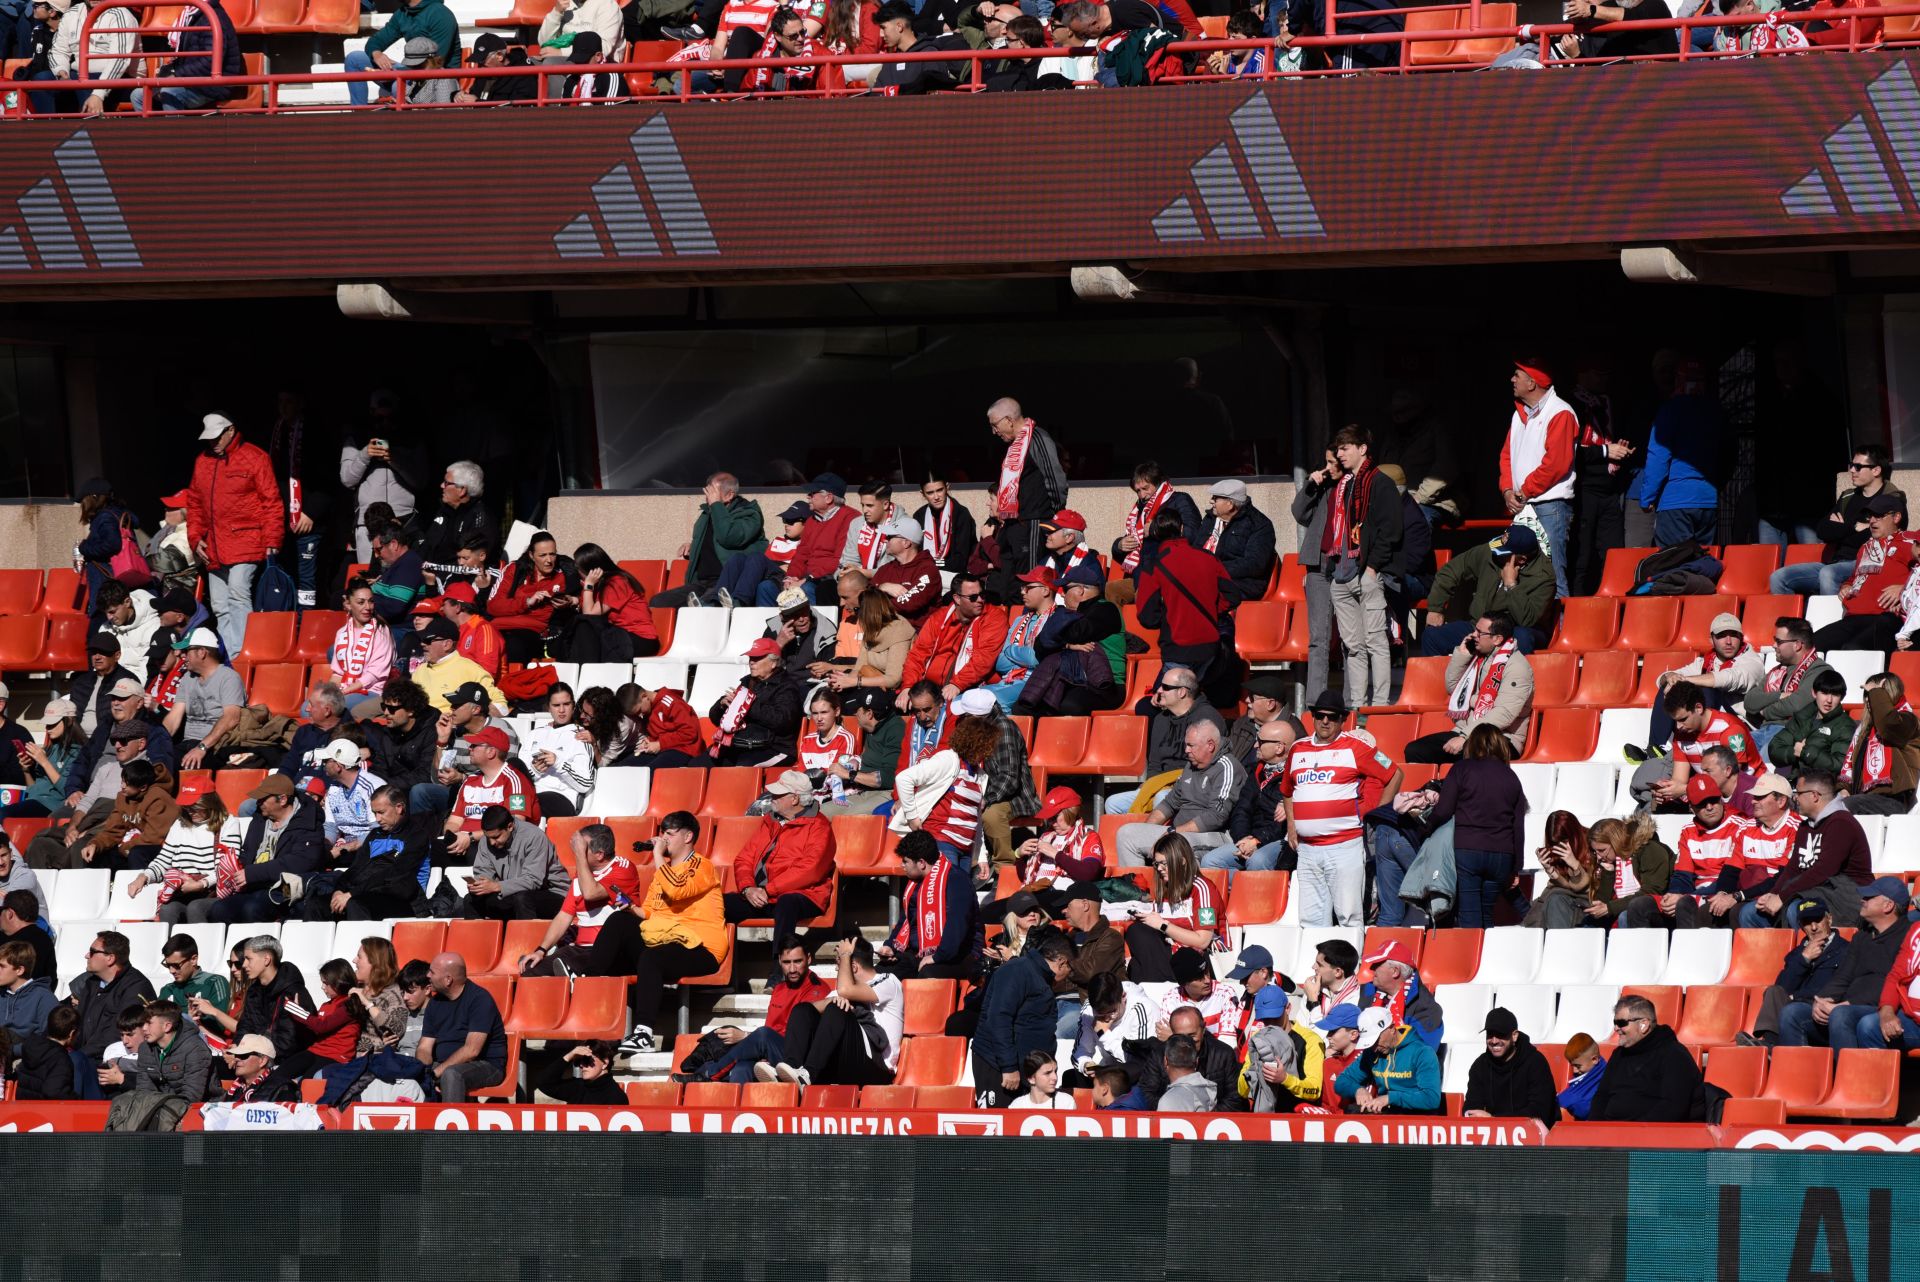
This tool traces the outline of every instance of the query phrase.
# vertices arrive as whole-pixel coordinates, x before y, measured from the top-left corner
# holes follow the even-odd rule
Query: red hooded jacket
[[[224,456],[215,456],[202,452],[196,460],[187,495],[187,530],[189,545],[197,548],[203,538],[207,543],[207,564],[211,569],[262,561],[283,544],[287,521],[285,507],[267,452],[235,436]]]
[[[1139,619],[1144,626],[1161,628],[1162,644],[1193,646],[1216,643],[1220,640],[1219,619],[1227,611],[1228,599],[1224,591],[1232,586],[1223,564],[1212,554],[1174,538],[1160,543],[1143,558],[1138,587]]]
[[[777,817],[768,814],[741,848],[741,855],[735,864],[736,884],[743,890],[758,883],[760,868],[765,865],[766,879],[763,887],[772,902],[787,894],[799,894],[824,907],[830,897],[834,873],[836,844],[830,820],[817,814],[782,823]]]

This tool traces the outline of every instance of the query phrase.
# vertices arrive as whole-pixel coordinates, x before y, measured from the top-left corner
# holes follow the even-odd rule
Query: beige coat
[[[1533,703],[1534,678],[1528,658],[1516,651],[1507,662],[1499,691],[1489,712],[1483,717],[1469,716],[1456,724],[1458,733],[1465,735],[1483,722],[1491,723],[1505,734],[1517,759],[1524,749]],[[1467,675],[1470,660],[1457,646],[1450,655],[1445,675],[1446,685],[1450,692]]]

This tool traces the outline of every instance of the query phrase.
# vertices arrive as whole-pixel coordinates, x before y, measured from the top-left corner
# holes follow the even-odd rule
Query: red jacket
[[[290,1004],[287,1011],[313,1039],[307,1047],[316,1057],[342,1064],[352,1058],[359,1038],[360,1025],[348,1010],[348,997],[343,995],[328,1001],[302,1019]]]
[[[1231,581],[1222,563],[1212,554],[1176,539],[1160,543],[1148,557],[1143,557],[1138,589],[1139,616],[1143,625],[1160,627],[1162,644],[1193,646],[1217,643],[1220,638],[1218,619],[1226,612]]]
[[[657,741],[661,751],[678,751],[695,758],[705,753],[706,747],[699,718],[680,691],[664,688],[655,692],[654,703],[649,713],[644,734]]]
[[[236,437],[224,455],[218,457],[203,453],[196,459],[187,495],[187,530],[189,545],[195,547],[205,538],[209,569],[261,561],[283,544],[287,524],[285,506],[266,451]]]
[[[549,627],[554,608],[551,602],[552,594],[565,594],[566,580],[557,565],[552,574],[542,577],[530,573],[520,582],[522,566],[516,562],[505,569],[489,598],[486,609],[497,629],[527,631],[544,634]],[[548,599],[535,606],[529,605],[529,598],[540,592],[549,593]]]
[[[1855,573],[1843,587],[1857,587],[1843,602],[1844,612],[1851,615],[1899,614],[1899,605],[1888,611],[1878,601],[1885,588],[1903,588],[1920,553],[1920,541],[1913,533],[1898,531],[1889,538],[1887,547],[1877,567],[1869,570],[1869,554],[1876,550],[1876,542],[1870,538],[1857,555]]]
[[[1920,923],[1909,927],[1883,986],[1879,1004],[1884,1007],[1891,1007],[1920,1022]]]
[[[825,1000],[835,988],[810,970],[805,973],[802,983],[797,988],[784,982],[772,984],[768,1009],[764,1022],[774,1033],[784,1037],[793,1011],[799,1004]]]
[[[766,868],[765,890],[772,902],[787,894],[799,894],[824,907],[831,892],[834,873],[836,844],[830,819],[816,815],[781,823],[774,815],[767,815],[741,848],[744,858],[735,865],[736,884],[742,889],[758,884],[762,865]]]
[[[809,518],[787,570],[792,577],[803,579],[831,578],[837,573],[849,526],[860,515],[855,508],[842,504],[823,519],[816,517]]]
[[[1009,628],[1008,618],[1002,607],[990,606],[969,623],[959,620],[952,605],[936,610],[922,626],[903,665],[902,689],[921,679],[930,679],[942,685],[953,684],[963,691],[982,684],[992,675]],[[971,630],[971,646],[964,666],[956,666],[960,652]]]

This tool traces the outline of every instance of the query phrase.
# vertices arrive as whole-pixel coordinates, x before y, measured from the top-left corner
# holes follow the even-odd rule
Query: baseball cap
[[[288,797],[294,795],[295,789],[292,779],[288,776],[275,773],[269,775],[248,794],[248,799],[257,801],[272,797]]]
[[[953,711],[961,715],[974,716],[988,716],[996,709],[997,703],[993,695],[983,690],[976,689],[966,691],[955,697],[950,706]]]
[[[431,641],[454,641],[458,639],[458,629],[454,623],[443,616],[436,615],[428,619],[418,630],[418,634],[424,642]]]
[[[220,642],[216,634],[209,628],[200,627],[194,629],[173,645],[172,649],[182,651],[192,648],[204,648],[218,651]]]
[[[225,431],[235,425],[221,413],[209,413],[203,417],[203,427],[198,439],[202,441],[207,441],[216,439]]]
[[[1553,382],[1551,372],[1537,356],[1524,356],[1514,359],[1514,368],[1520,372],[1525,373],[1540,387],[1550,387]]]
[[[130,677],[123,677],[116,681],[108,691],[109,697],[114,699],[129,698],[143,695],[144,689],[138,680]]]
[[[1040,522],[1043,528],[1070,529],[1084,533],[1088,526],[1083,515],[1071,509],[1062,509],[1049,518]]]
[[[487,726],[464,737],[467,743],[477,746],[487,746],[503,754],[510,750],[510,742],[504,730],[494,726]]]
[[[272,1041],[262,1034],[246,1034],[232,1044],[231,1052],[236,1058],[251,1055],[258,1055],[270,1060],[275,1058],[276,1052]]]
[[[1863,503],[1862,508],[1867,515],[1883,515],[1893,513],[1905,513],[1906,505],[1903,496],[1883,490]]]
[[[164,509],[185,509],[189,503],[190,490],[184,488],[174,493],[163,496],[159,500],[162,504]]]
[[[86,647],[89,654],[119,654],[122,648],[117,637],[110,632],[102,630],[92,633],[87,640]]]
[[[1264,1022],[1285,1018],[1288,1009],[1289,997],[1285,991],[1274,985],[1268,985],[1255,994],[1253,1005],[1254,1017]]]
[[[455,580],[445,585],[442,594],[442,601],[457,601],[469,606],[477,605],[477,596],[472,583],[465,580]]]
[[[1050,820],[1067,808],[1080,806],[1082,802],[1080,795],[1072,788],[1062,785],[1050,789],[1042,799],[1042,803],[1034,818],[1041,821]]]
[[[1717,636],[1728,634],[1744,635],[1744,629],[1739,619],[1733,614],[1729,612],[1718,613],[1710,622],[1710,635]]]
[[[845,480],[836,474],[829,472],[816,476],[810,484],[807,493],[827,492],[837,497],[844,497],[847,486]]]
[[[1039,584],[1052,589],[1057,586],[1056,574],[1052,567],[1043,565],[1035,567],[1027,572],[1015,577],[1022,582]]]
[[[1723,800],[1719,786],[1710,778],[1703,774],[1695,774],[1689,778],[1686,791],[1686,799],[1689,806],[1698,806],[1712,801]]]
[[[1909,894],[1904,880],[1893,876],[1883,876],[1862,887],[1860,893],[1862,899],[1880,896],[1888,898],[1897,908],[1905,910],[1909,902]]]
[[[1329,1013],[1314,1025],[1317,1030],[1328,1033],[1344,1028],[1357,1028],[1360,1009],[1357,1005],[1348,1003],[1335,1006]]]
[[[778,518],[783,524],[801,522],[806,520],[811,516],[812,508],[803,500],[797,500],[781,512]]]
[[[1042,911],[1042,906],[1033,892],[1022,890],[1009,897],[1007,901],[1007,911],[1012,914],[1019,915]]]
[[[779,654],[780,650],[779,645],[771,638],[762,637],[752,642],[743,654],[749,661]]]
[[[426,596],[417,600],[410,611],[414,617],[426,617],[438,614],[445,598],[440,596]]]
[[[1238,982],[1246,980],[1254,971],[1263,969],[1274,970],[1274,960],[1270,951],[1262,945],[1252,945],[1243,949],[1239,955],[1233,968],[1229,972],[1226,978]]]
[[[1209,492],[1210,498],[1227,498],[1238,504],[1245,503],[1249,497],[1248,487],[1239,479],[1227,478],[1215,482]]]
[[[55,697],[48,702],[43,712],[43,719],[49,722],[79,716],[78,708],[71,699],[63,697]]]
[[[1359,1035],[1357,1046],[1360,1050],[1370,1049],[1376,1044],[1380,1037],[1392,1024],[1392,1016],[1385,1007],[1372,1007],[1360,1013],[1356,1025]]]
[[[1066,902],[1084,901],[1103,902],[1098,888],[1094,883],[1085,881],[1078,881],[1070,884],[1065,893]]]
[[[796,620],[807,616],[813,607],[801,589],[788,589],[780,593],[776,603],[782,620]]]
[[[484,706],[489,702],[485,688],[479,682],[466,682],[455,688],[448,696],[449,711],[469,705]]]
[[[350,740],[339,738],[331,741],[316,753],[316,760],[320,762],[331,762],[345,766],[357,767],[360,763],[359,747]]]
[[[1517,1018],[1509,1009],[1497,1006],[1490,1009],[1485,1019],[1483,1033],[1502,1038],[1511,1038],[1518,1030]]]
[[[1106,579],[1095,557],[1088,556],[1059,574],[1057,578],[1057,586],[1062,589],[1078,584],[1104,589]]]
[[[882,523],[879,529],[881,534],[887,537],[898,537],[918,545],[925,534],[919,523],[910,516],[897,515]]]
[[[1198,980],[1210,974],[1210,967],[1204,954],[1194,949],[1181,948],[1174,951],[1171,961],[1171,969],[1176,982],[1183,984]]]
[[[161,594],[154,604],[157,613],[175,613],[190,617],[195,612],[196,603],[192,595],[183,589],[173,588]]]
[[[1516,554],[1537,557],[1541,551],[1537,537],[1529,527],[1518,525],[1511,525],[1501,537],[1492,544],[1492,553],[1496,558]]]
[[[1824,900],[1810,897],[1797,902],[1795,909],[1798,921],[1803,926],[1812,921],[1822,920],[1828,917],[1828,909]]]
[[[187,779],[179,783],[176,795],[176,802],[181,809],[185,809],[214,791],[210,780],[198,779]]]
[[[1792,790],[1787,780],[1781,775],[1775,772],[1768,772],[1760,776],[1750,788],[1750,795],[1754,797],[1765,795],[1775,795],[1790,798]]]
[[[779,796],[784,795],[809,796],[814,792],[811,781],[805,773],[795,770],[783,771],[771,784],[766,785],[765,791],[771,795]]]
[[[1388,962],[1401,964],[1411,969],[1414,965],[1411,954],[1403,943],[1389,939],[1373,954],[1364,959],[1364,963],[1369,969]]]

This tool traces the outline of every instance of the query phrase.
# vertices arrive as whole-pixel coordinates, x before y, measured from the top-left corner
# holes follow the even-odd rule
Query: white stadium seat
[[[736,658],[742,656],[754,641],[763,638],[769,624],[779,613],[774,607],[738,606],[732,610],[725,644],[720,653],[722,657]]]
[[[1569,811],[1584,825],[1590,826],[1600,819],[1615,814],[1614,803],[1620,767],[1618,756],[1612,761],[1597,761],[1560,764],[1555,777],[1555,788],[1549,809]]]
[[[1616,929],[1604,932],[1590,932],[1607,935],[1607,952],[1605,964],[1600,975],[1600,982],[1622,986],[1631,985],[1648,985],[1658,983],[1667,966],[1670,931],[1658,928]]]
[[[1586,984],[1596,982],[1603,966],[1607,931],[1595,929],[1552,929],[1544,932],[1545,937],[1540,968],[1532,980],[1536,983],[1560,986]]]
[[[1838,596],[1816,596],[1808,596],[1805,604],[1804,615],[1809,625],[1816,631],[1830,623],[1838,621],[1844,614],[1844,605]]]
[[[1648,709],[1633,707],[1629,708],[1608,708],[1602,709],[1597,744],[1588,761],[1596,763],[1608,763],[1618,766],[1623,760],[1623,748],[1628,745],[1645,745],[1649,730],[1649,715]]]
[[[1731,962],[1733,935],[1731,931],[1720,929],[1695,929],[1673,931],[1664,969],[1657,982],[1661,984],[1686,986],[1719,984],[1727,975]]]
[[[686,694],[689,669],[687,663],[661,658],[646,658],[633,661],[633,680],[643,688],[650,691],[667,688]]]
[[[136,897],[129,895],[128,888],[144,869],[143,865],[139,868],[126,869],[114,875],[112,892],[106,916],[120,921],[152,921],[157,915],[160,883],[156,882],[149,885]]]
[[[1552,763],[1514,762],[1511,767],[1520,780],[1529,809],[1530,817],[1538,816],[1542,824],[1549,809],[1553,793],[1556,768]]]
[[[726,649],[727,634],[731,610],[711,607],[688,607],[677,610],[673,639],[668,651],[661,657],[689,664],[696,664],[729,656]]]
[[[319,969],[322,964],[336,955],[333,951],[336,922],[291,921],[285,923],[281,936],[284,960],[296,966],[307,982],[310,995],[317,1004],[325,1000],[319,989]]]
[[[601,687],[615,691],[633,679],[633,665],[629,663],[586,663],[580,665],[576,683],[572,686],[577,696],[586,690]]]
[[[738,684],[746,674],[747,666],[743,661],[721,660],[700,663],[695,671],[687,700],[696,715],[703,716],[707,714],[721,695]]]
[[[1544,935],[1582,932],[1545,931],[1521,926],[1488,928],[1484,932],[1480,964],[1474,980],[1475,985],[1515,985],[1533,983],[1540,969]]]
[[[56,923],[72,921],[92,921],[105,918],[110,896],[110,875],[105,868],[72,868],[64,871],[48,904],[49,917]]]
[[[1847,680],[1847,691],[1843,701],[1849,704],[1864,703],[1863,687],[1865,680],[1885,670],[1885,660],[1882,652],[1865,650],[1833,650],[1825,653],[1824,657],[1833,669]]]
[[[1585,1033],[1599,1042],[1606,1042],[1612,1034],[1612,1012],[1619,995],[1619,987],[1610,985],[1563,986],[1559,991],[1558,1011],[1550,1035],[1539,1040],[1554,1044],[1563,1044],[1579,1033]],[[1681,933],[1703,934],[1707,931],[1693,931]]]
[[[1556,988],[1545,984],[1500,986],[1496,991],[1494,1006],[1506,1008],[1513,1013],[1521,1031],[1535,1042],[1547,1041],[1554,1024]]]
[[[1873,870],[1877,875],[1920,872],[1920,814],[1887,816],[1883,837],[1876,848]]]
[[[645,811],[649,800],[650,769],[646,767],[615,767],[602,768],[596,773],[594,789],[583,808],[583,813],[602,818],[638,815]]]
[[[1440,985],[1434,991],[1434,997],[1444,1013],[1444,1044],[1484,1042],[1484,1018],[1493,1005],[1494,987],[1484,984],[1464,984],[1460,985]]]

